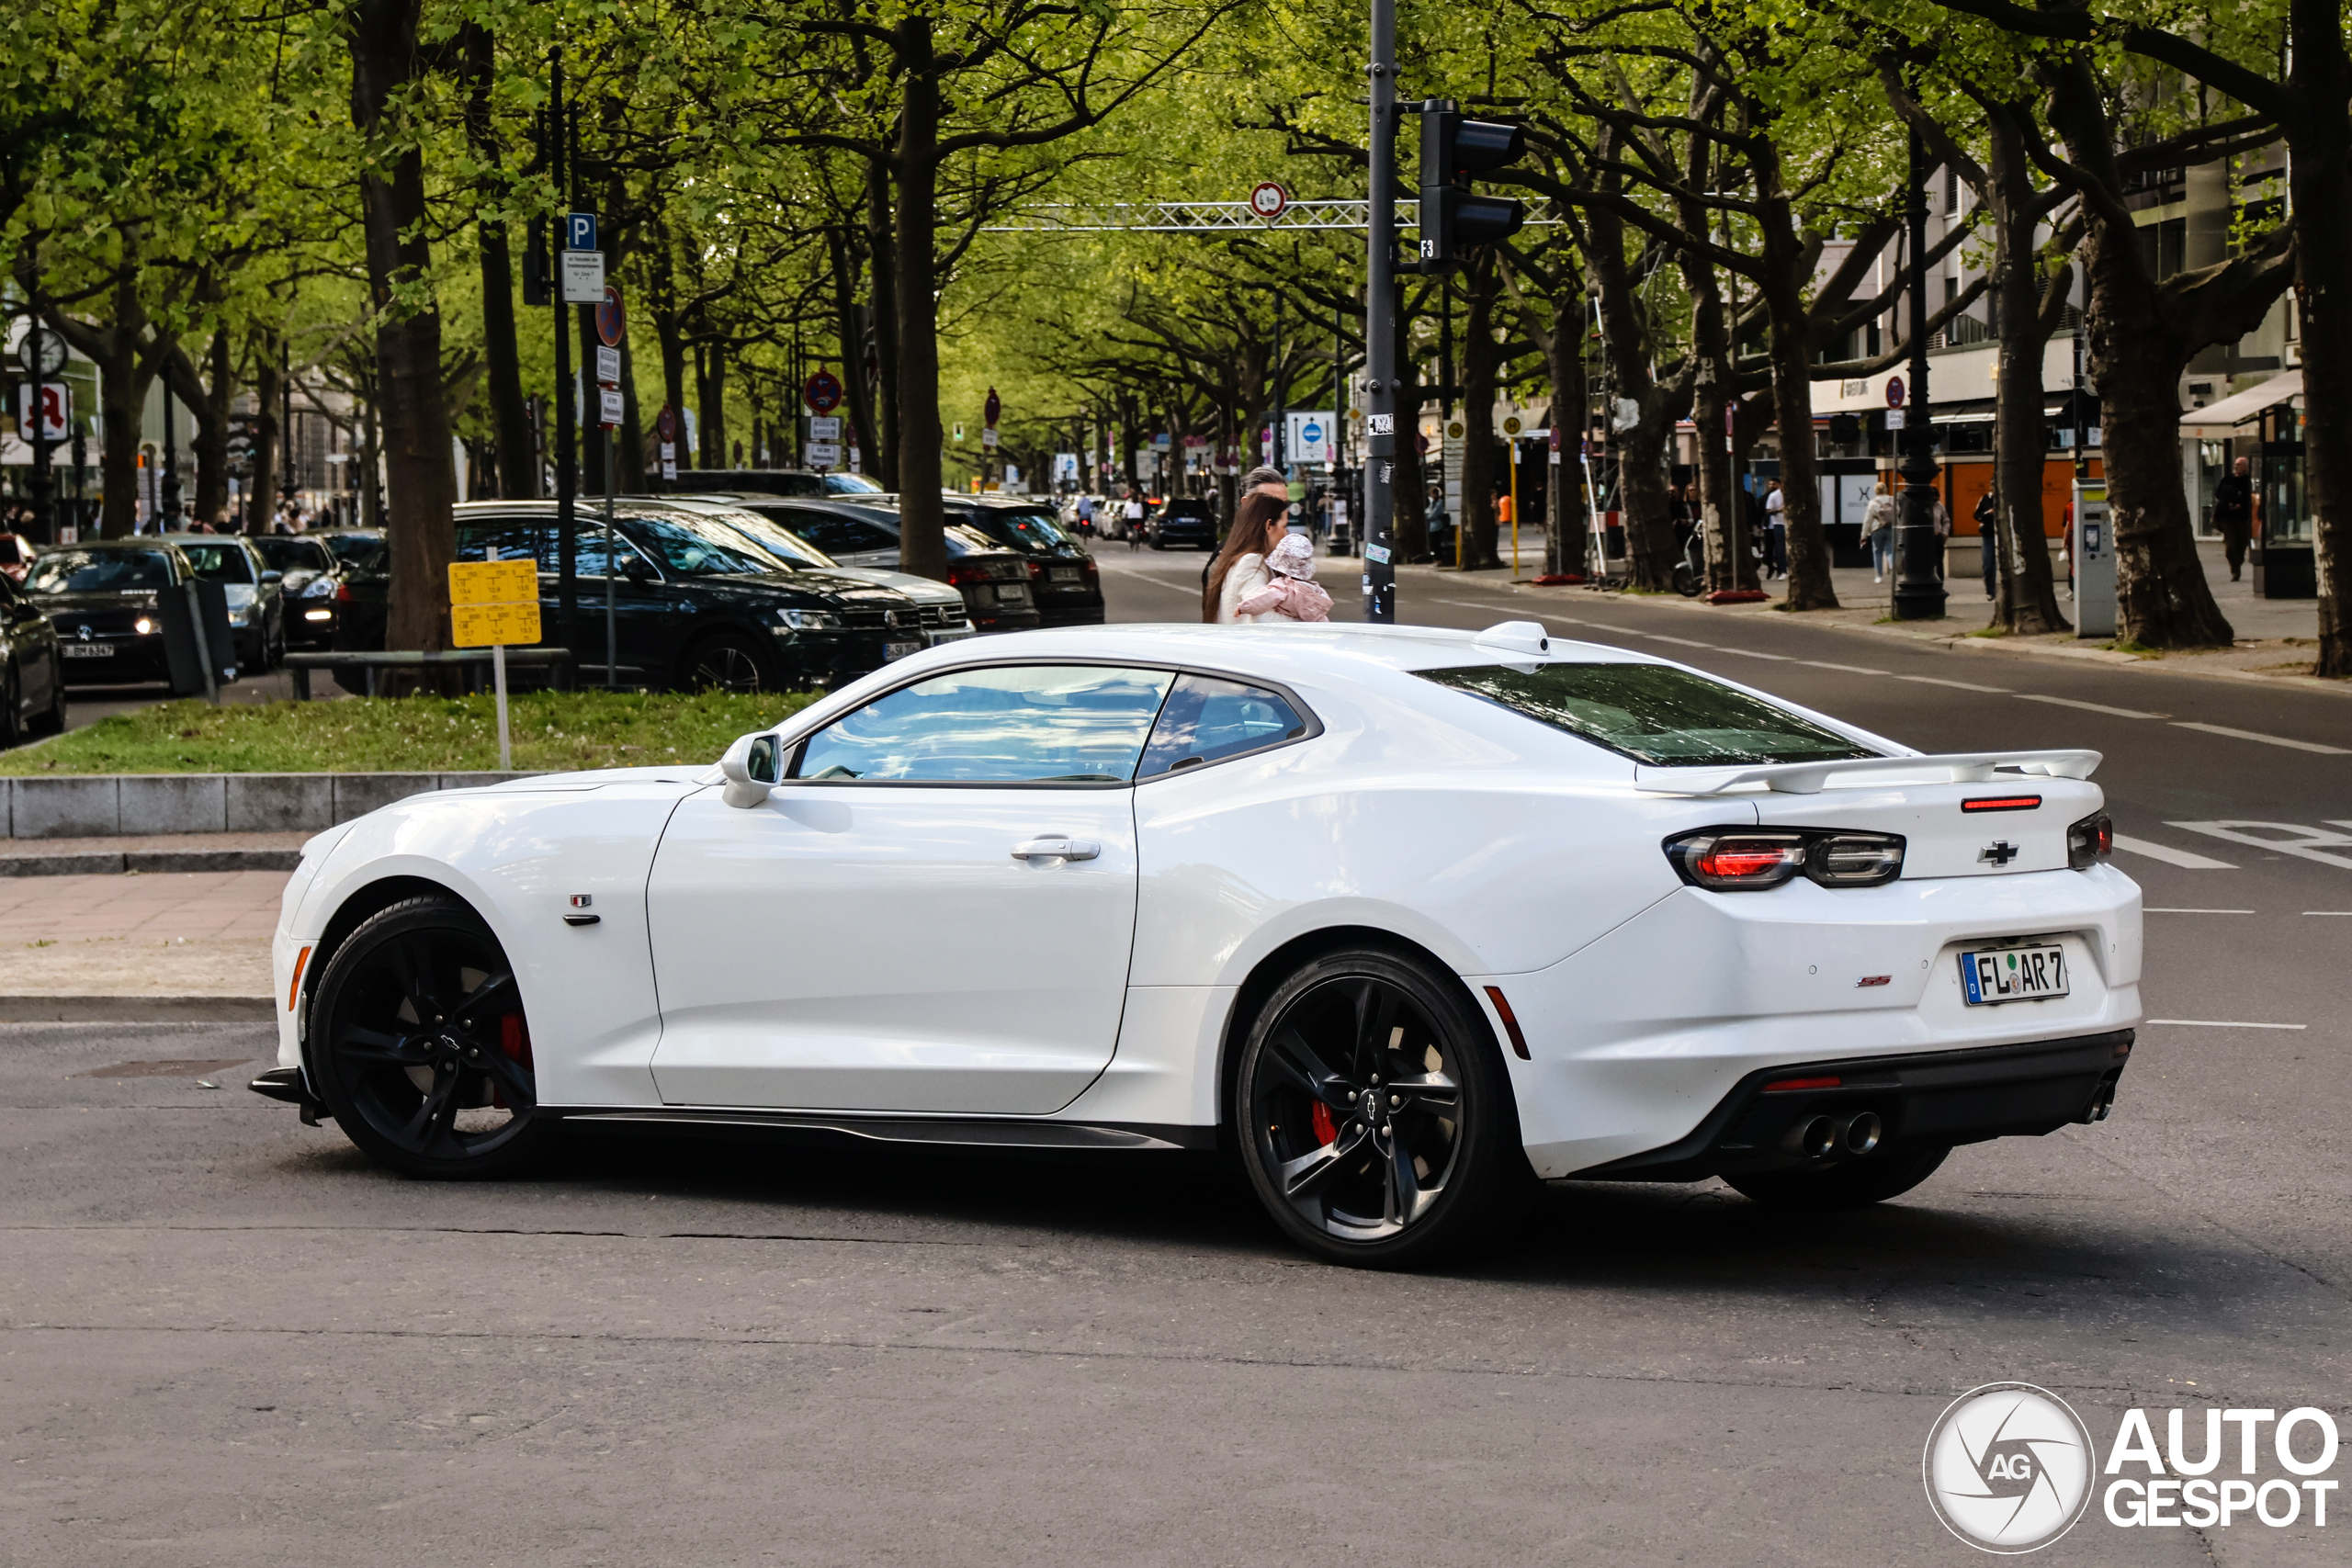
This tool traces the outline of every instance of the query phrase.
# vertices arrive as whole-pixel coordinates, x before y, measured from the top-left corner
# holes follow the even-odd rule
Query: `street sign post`
[[[453,562],[448,568],[453,646],[492,648],[501,772],[513,769],[504,650],[508,645],[532,646],[542,637],[537,566],[534,559],[496,560],[494,546],[484,562]]]
[[[1262,220],[1271,221],[1281,217],[1290,207],[1290,197],[1285,187],[1277,182],[1265,181],[1253,187],[1250,199],[1250,211]]]
[[[601,252],[567,250],[560,254],[560,299],[564,305],[601,305],[605,296],[605,259]]]
[[[804,385],[804,401],[813,412],[820,414],[830,413],[842,403],[844,393],[842,382],[831,372],[821,368],[809,375]]]
[[[837,416],[811,416],[808,422],[808,434],[810,442],[838,442],[842,434],[842,420]]]
[[[60,444],[69,438],[71,430],[71,389],[68,384],[46,381],[36,388],[32,383],[19,383],[17,402],[21,430],[28,438]]]
[[[566,214],[564,221],[564,248],[569,251],[595,251],[599,250],[597,218],[594,212],[576,211]]]
[[[842,449],[838,442],[824,442],[812,439],[808,445],[806,452],[807,460],[810,467],[818,468],[829,468],[840,466],[842,459]]]
[[[606,284],[602,289],[597,304],[595,321],[599,338],[605,346],[616,348],[623,342],[626,327],[626,314],[620,292],[616,285]],[[618,377],[616,369],[612,379],[616,381]]]
[[[617,348],[599,344],[595,349],[596,378],[601,385],[617,386],[620,379],[620,355]]]

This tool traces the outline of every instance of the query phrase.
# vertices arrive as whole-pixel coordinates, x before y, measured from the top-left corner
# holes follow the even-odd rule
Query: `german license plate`
[[[926,645],[921,642],[888,642],[884,645],[885,660],[894,660],[920,651]]]
[[[1031,602],[1028,585],[1024,583],[1006,583],[999,586],[997,592],[1000,604],[1026,605]]]
[[[932,631],[926,635],[933,645],[968,638],[976,634],[969,626]]]
[[[72,658],[96,659],[112,657],[116,650],[110,644],[60,643],[63,657]]]
[[[2069,995],[2069,978],[2064,949],[2055,945],[2009,948],[1962,953],[1959,957],[1965,1001],[1969,1005],[1993,1005],[2018,1000],[2058,998]]]
[[[1081,580],[1082,569],[1076,567],[1055,567],[1048,570],[1051,581],[1057,583],[1075,583]]]

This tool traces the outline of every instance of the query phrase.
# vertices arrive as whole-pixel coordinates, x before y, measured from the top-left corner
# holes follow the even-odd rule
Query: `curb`
[[[138,874],[183,874],[241,871],[290,872],[300,866],[300,850],[220,850],[214,851],[122,852],[17,854],[0,852],[0,878],[59,875]]]
[[[23,775],[0,778],[0,836],[20,840],[153,836],[230,832],[322,830],[413,795],[492,784],[539,776],[537,773],[494,773],[82,774]]]
[[[271,997],[122,996],[0,997],[0,1024],[39,1022],[177,1023],[273,1023],[276,1019],[276,1000]]]

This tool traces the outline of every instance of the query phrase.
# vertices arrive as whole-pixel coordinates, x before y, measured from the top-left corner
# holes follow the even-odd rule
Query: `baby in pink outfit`
[[[1328,621],[1332,602],[1327,592],[1311,581],[1316,568],[1311,545],[1306,537],[1294,534],[1285,536],[1263,559],[1269,577],[1269,584],[1239,601],[1235,609],[1239,615],[1257,615],[1271,611],[1289,619],[1308,623]]]

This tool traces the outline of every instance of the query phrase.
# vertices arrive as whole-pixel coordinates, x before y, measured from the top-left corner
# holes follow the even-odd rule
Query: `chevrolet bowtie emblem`
[[[2005,840],[1997,840],[1980,852],[1979,858],[1980,863],[1988,863],[1996,866],[2005,866],[2020,852],[2018,847]]]

